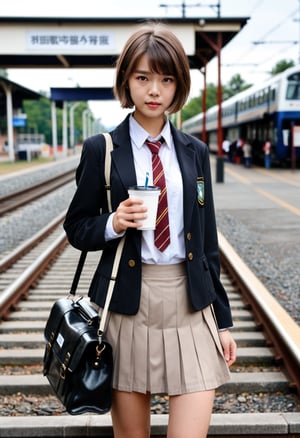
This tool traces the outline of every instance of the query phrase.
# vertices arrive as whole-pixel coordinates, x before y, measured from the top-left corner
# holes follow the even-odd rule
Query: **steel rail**
[[[35,234],[30,238],[23,242],[19,245],[12,251],[0,260],[0,273],[1,273],[8,269],[8,268],[25,254],[27,253],[40,242],[44,239],[64,220],[66,212],[63,212]]]
[[[2,292],[0,296],[0,319],[5,319],[11,308],[13,308],[21,299],[25,297],[29,289],[42,274],[49,265],[67,244],[67,238],[65,233],[63,231],[53,243],[49,245],[47,249],[29,266],[25,269],[23,273]]]
[[[1,216],[34,200],[50,192],[55,190],[63,185],[75,180],[74,177],[75,170],[73,169],[61,174],[47,180],[36,184],[19,191],[0,197],[0,216]]]
[[[300,395],[300,328],[296,323],[242,260],[222,234],[218,233],[221,262],[225,269],[233,280],[245,300],[250,307],[253,313],[257,323],[263,330],[270,345],[274,350],[276,359],[281,362],[288,375],[291,386],[296,388]]]

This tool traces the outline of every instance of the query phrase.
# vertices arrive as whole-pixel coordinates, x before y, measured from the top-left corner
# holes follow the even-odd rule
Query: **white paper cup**
[[[135,199],[142,199],[144,204],[147,208],[147,219],[135,221],[142,223],[142,226],[138,228],[141,230],[154,230],[156,227],[156,220],[159,196],[161,191],[159,187],[155,186],[147,186],[149,187],[141,186],[132,186],[134,187],[129,187],[128,192],[130,198]]]

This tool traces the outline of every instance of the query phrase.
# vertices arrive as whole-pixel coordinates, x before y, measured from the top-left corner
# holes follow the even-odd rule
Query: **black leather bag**
[[[87,253],[82,251],[75,273],[69,296],[57,300],[52,307],[44,332],[46,343],[44,358],[44,374],[48,379],[55,393],[70,414],[94,413],[103,414],[110,410],[112,395],[111,383],[113,368],[112,350],[104,335],[105,328],[109,305],[113,291],[125,238],[123,236],[118,246],[112,269],[111,278],[103,311],[100,319],[98,313],[87,300],[81,297],[77,298],[75,294]],[[107,187],[109,190],[110,152],[112,146],[111,137],[105,133],[106,140],[105,178]],[[110,194],[108,189],[108,205],[111,211]]]
[[[44,374],[48,379],[55,393],[66,409],[68,413],[75,415],[89,412],[103,414],[110,410],[112,394],[111,383],[113,368],[112,350],[110,345],[99,331],[99,319],[98,312],[88,303],[82,297],[78,299],[68,297],[57,300],[53,306],[45,328],[45,337],[47,341],[44,358]]]

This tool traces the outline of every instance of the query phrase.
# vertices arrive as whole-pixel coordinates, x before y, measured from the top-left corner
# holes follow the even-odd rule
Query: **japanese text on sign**
[[[93,32],[89,31],[85,32],[80,32],[76,31],[72,32],[62,32],[54,31],[44,32],[39,31],[35,32],[29,32],[27,36],[27,45],[29,49],[51,49],[55,50],[60,49],[76,50],[81,49],[97,50],[102,49],[106,50],[108,49],[112,49],[114,45],[113,36],[111,33],[105,32]]]

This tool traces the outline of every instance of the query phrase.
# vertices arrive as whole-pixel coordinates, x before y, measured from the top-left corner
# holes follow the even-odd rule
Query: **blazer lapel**
[[[112,164],[115,168],[126,193],[129,186],[135,185],[137,184],[137,180],[135,171],[134,162],[129,131],[129,115],[112,133],[112,138],[114,145],[114,149],[112,152]]]

